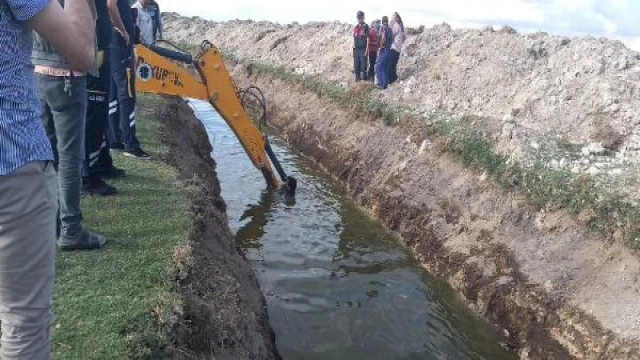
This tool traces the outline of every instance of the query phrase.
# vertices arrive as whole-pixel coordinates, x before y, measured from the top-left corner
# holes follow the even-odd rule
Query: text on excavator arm
[[[269,161],[270,158],[279,171],[283,182],[287,185],[295,180],[285,175],[270,148],[267,138],[251,119],[244,108],[237,89],[227,69],[221,52],[211,44],[205,42],[193,60],[191,68],[175,62],[142,45],[135,46],[139,61],[136,68],[136,91],[179,96],[198,99],[208,101],[228,124],[239,140],[248,156],[256,167],[261,170],[269,186],[275,186],[279,183]]]

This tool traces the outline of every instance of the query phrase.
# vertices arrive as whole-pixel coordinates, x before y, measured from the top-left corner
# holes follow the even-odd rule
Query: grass
[[[465,126],[450,125],[446,127],[437,127],[446,142],[446,150],[458,158],[464,165],[486,173],[500,186],[510,191],[516,191],[523,195],[529,204],[539,209],[552,209],[563,208],[578,219],[582,213],[593,213],[586,219],[580,219],[593,229],[607,235],[625,238],[629,246],[634,249],[640,248],[640,209],[627,202],[620,196],[602,191],[591,178],[585,175],[576,175],[568,171],[554,170],[539,162],[527,168],[516,162],[509,161],[508,157],[498,154],[494,149],[494,145],[478,132]]]
[[[383,119],[388,126],[393,126],[397,124],[402,108],[398,106],[393,106],[377,97],[374,91],[369,90],[353,91],[345,87],[338,83],[325,81],[319,75],[308,75],[295,73],[290,71],[283,67],[275,66],[256,61],[247,62],[251,67],[253,72],[257,74],[268,74],[290,83],[302,86],[306,91],[310,91],[337,103],[344,107],[348,107],[353,108],[362,115]]]
[[[134,160],[118,155],[114,159],[117,165],[129,172],[126,179],[111,182],[119,189],[119,195],[110,198],[83,197],[82,204],[86,227],[108,237],[107,247],[98,251],[66,253],[59,252],[57,258],[57,275],[54,293],[55,312],[57,317],[53,326],[53,350],[55,359],[156,359],[165,357],[165,348],[170,341],[167,326],[172,309],[180,304],[164,271],[172,261],[172,252],[181,238],[190,231],[191,219],[187,211],[187,200],[184,188],[177,180],[174,169],[156,159],[165,151],[158,137],[158,124],[149,117],[138,116],[138,134],[146,149],[155,155],[153,161]],[[139,106],[151,106],[152,98],[140,97]]]
[[[479,129],[469,126],[462,121],[457,121],[439,116],[434,116],[430,118],[420,117],[436,131],[434,135],[442,150],[453,155],[464,165],[486,173],[498,184],[506,190],[518,192],[524,196],[529,204],[538,209],[564,209],[607,237],[624,240],[633,249],[640,249],[640,208],[629,203],[621,196],[599,188],[593,179],[566,171],[550,169],[540,160],[532,166],[524,166],[495,151],[494,145]],[[254,74],[271,76],[328,99],[349,110],[355,110],[358,114],[381,119],[388,126],[398,125],[401,113],[415,114],[419,112],[409,106],[394,104],[384,100],[371,91],[353,91],[337,83],[323,80],[320,76],[295,73],[282,66],[277,66],[253,60],[239,59],[233,53],[223,52],[228,61],[241,63],[249,67]],[[586,213],[593,214],[587,217],[579,216]]]

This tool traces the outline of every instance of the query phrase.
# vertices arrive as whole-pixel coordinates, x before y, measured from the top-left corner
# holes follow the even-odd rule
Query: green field
[[[175,169],[159,160],[166,150],[160,140],[159,125],[152,116],[144,116],[144,111],[138,111],[138,135],[145,149],[155,158],[151,161],[130,159],[118,154],[113,155],[116,165],[126,170],[128,175],[125,179],[109,181],[120,190],[117,196],[105,198],[83,196],[82,203],[85,223],[88,228],[106,236],[108,240],[106,247],[98,251],[65,253],[57,252],[57,275],[54,294],[56,320],[53,326],[54,359],[113,359],[162,357],[159,353],[168,341],[165,315],[166,311],[180,306],[165,270],[172,264],[172,253],[181,238],[188,234],[192,221],[188,209],[186,190],[177,179]],[[139,109],[152,108],[158,105],[155,97],[140,97]]]

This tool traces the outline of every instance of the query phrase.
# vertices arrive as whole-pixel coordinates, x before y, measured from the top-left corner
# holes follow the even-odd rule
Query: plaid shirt
[[[47,6],[50,0],[0,0],[0,58],[0,176],[6,175],[31,162],[41,160],[52,160],[53,156],[50,144],[41,121],[41,110],[35,86],[33,67],[30,60],[33,38],[32,29],[26,22]]]

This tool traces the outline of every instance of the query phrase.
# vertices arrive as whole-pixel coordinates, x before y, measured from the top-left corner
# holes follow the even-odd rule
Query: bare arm
[[[117,0],[107,0],[107,5],[109,12],[110,18],[116,29],[128,44],[130,43],[130,37],[122,20],[117,4]]]
[[[47,40],[74,69],[80,71],[87,71],[91,69],[95,60],[95,28],[96,10],[94,0],[66,0],[64,10],[57,0],[51,0],[47,6],[29,21],[34,30]]]

